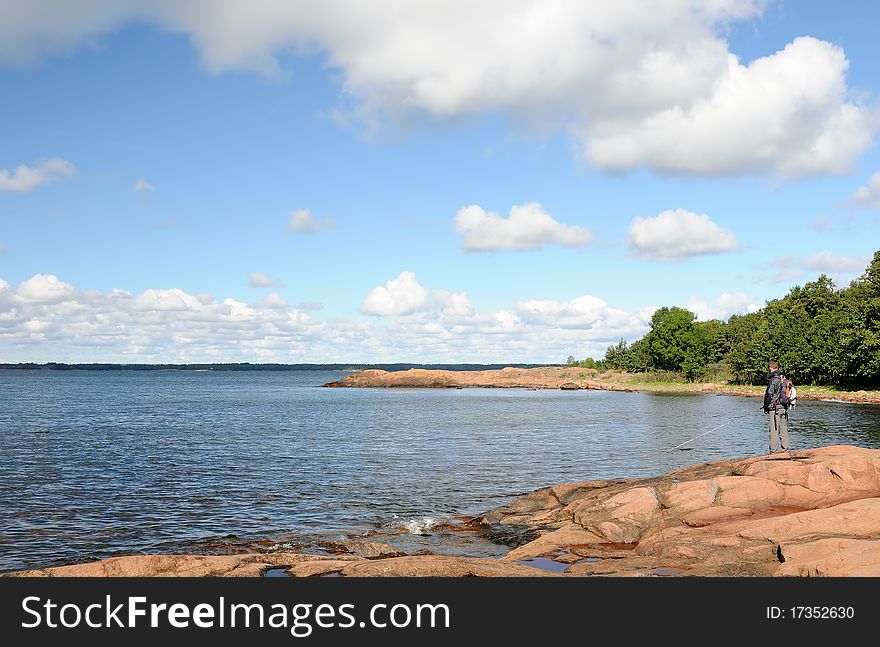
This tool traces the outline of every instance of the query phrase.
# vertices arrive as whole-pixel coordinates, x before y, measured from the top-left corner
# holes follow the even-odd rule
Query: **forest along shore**
[[[131,555],[82,564],[11,573],[6,576],[29,577],[78,576],[255,576],[267,575],[309,576],[492,576],[880,576],[880,450],[848,446],[830,446],[799,451],[699,464],[654,477],[578,482],[539,489],[471,520],[470,526],[489,537],[502,538],[513,549],[500,558],[385,554],[378,550],[370,556],[352,554],[320,555],[301,552],[253,552],[228,555]]]
[[[462,371],[413,369],[399,371],[365,370],[323,385],[330,388],[514,388],[537,389],[636,391],[660,393],[703,393],[755,397],[761,397],[764,392],[764,386],[736,385],[721,383],[701,383],[653,381],[650,374],[635,374],[574,367],[507,368],[497,370]],[[798,399],[880,404],[880,390],[865,390],[843,391],[830,388],[797,385]]]

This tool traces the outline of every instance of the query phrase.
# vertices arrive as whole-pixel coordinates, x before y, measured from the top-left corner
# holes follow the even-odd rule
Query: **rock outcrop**
[[[525,369],[508,367],[500,370],[464,371],[413,369],[402,371],[367,370],[349,375],[341,379],[322,386],[337,388],[351,387],[372,388],[466,388],[471,387],[494,388],[537,388],[573,390],[584,389],[625,390],[624,387],[612,381],[601,382],[594,379],[597,375],[597,371],[593,369],[558,367],[549,367]]]
[[[673,383],[645,380],[643,376],[611,371],[601,373],[597,370],[575,367],[508,368],[498,370],[464,371],[413,369],[400,371],[366,370],[352,374],[322,386],[336,388],[510,388],[581,390],[643,391],[669,393],[696,393],[756,397],[763,396],[763,388],[711,383]],[[799,400],[821,400],[842,401],[880,405],[880,391],[831,391],[798,386]]]
[[[880,570],[880,451],[842,445],[781,454],[698,465],[653,478],[568,484],[539,490],[484,515],[479,522],[488,528],[500,525],[540,534],[537,538],[511,551],[503,560],[551,559],[573,564],[565,572],[569,574],[650,575],[658,572],[697,575],[872,575]]]
[[[247,577],[260,576],[271,570],[296,577],[335,576],[370,577],[536,577],[553,576],[546,571],[513,562],[486,558],[471,558],[430,555],[370,559],[354,556],[324,556],[296,553],[249,554],[208,556],[186,555],[138,555],[111,558],[89,563],[9,573],[9,577],[156,577],[178,576],[199,577]]]
[[[374,542],[354,542],[343,547],[350,554],[322,555],[289,552],[207,556],[181,555],[149,555],[112,558],[91,563],[13,573],[17,576],[258,576],[271,569],[293,576],[476,576],[489,577],[609,575],[618,576],[880,576],[880,451],[850,446],[832,446],[793,452],[695,465],[659,477],[578,482],[542,488],[472,520],[471,527],[493,537],[518,538],[521,544],[499,559],[429,555],[397,556],[394,547]]]

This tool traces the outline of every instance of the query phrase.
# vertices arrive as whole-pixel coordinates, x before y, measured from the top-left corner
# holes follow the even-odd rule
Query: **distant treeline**
[[[170,370],[192,371],[197,370],[232,371],[353,371],[371,369],[378,369],[390,371],[408,370],[413,368],[431,370],[496,370],[507,367],[528,368],[547,366],[549,364],[419,364],[397,363],[357,364],[323,364],[233,363],[189,364],[134,364],[88,363],[73,364],[50,362],[46,363],[34,363],[0,364],[0,369],[43,370],[88,370],[92,371],[113,370],[143,371]]]
[[[768,360],[777,360],[783,372],[801,384],[852,386],[880,385],[880,251],[878,251],[863,275],[842,289],[836,289],[831,279],[824,275],[802,287],[796,286],[783,298],[769,301],[764,308],[749,314],[733,316],[726,322],[716,320],[697,322],[694,313],[678,307],[662,308],[655,312],[651,321],[651,330],[643,337],[629,344],[624,340],[608,348],[602,365],[606,368],[630,371],[675,371],[692,380],[708,375],[728,374],[736,382],[756,384],[766,381]]]

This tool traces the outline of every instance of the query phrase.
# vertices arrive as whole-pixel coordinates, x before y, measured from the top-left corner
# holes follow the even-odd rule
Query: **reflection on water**
[[[658,474],[693,463],[767,452],[766,419],[756,399],[706,395],[678,396],[593,391],[321,389],[314,386],[340,377],[338,373],[298,372],[94,372],[0,371],[0,570],[56,564],[122,553],[156,550],[223,550],[232,545],[257,541],[259,546],[313,545],[320,540],[382,532],[403,533],[407,552],[438,549],[460,554],[494,554],[491,545],[476,545],[445,523],[460,515],[476,514],[536,488],[565,481]],[[880,447],[880,406],[802,402],[791,415],[792,449],[838,443]],[[675,446],[720,425],[724,426],[673,451]]]

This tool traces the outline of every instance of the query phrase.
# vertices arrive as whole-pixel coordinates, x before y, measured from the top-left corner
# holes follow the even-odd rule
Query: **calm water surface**
[[[315,386],[341,377],[337,372],[252,372],[0,371],[0,570],[42,566],[133,552],[180,549],[229,536],[254,539],[335,537],[392,528],[419,532],[435,521],[481,512],[535,488],[566,481],[657,474],[698,462],[767,452],[766,419],[756,399],[719,396],[480,389],[450,390],[320,389]],[[802,402],[790,417],[793,449],[836,443],[880,447],[880,406]],[[675,451],[669,448],[721,425],[725,426]]]

